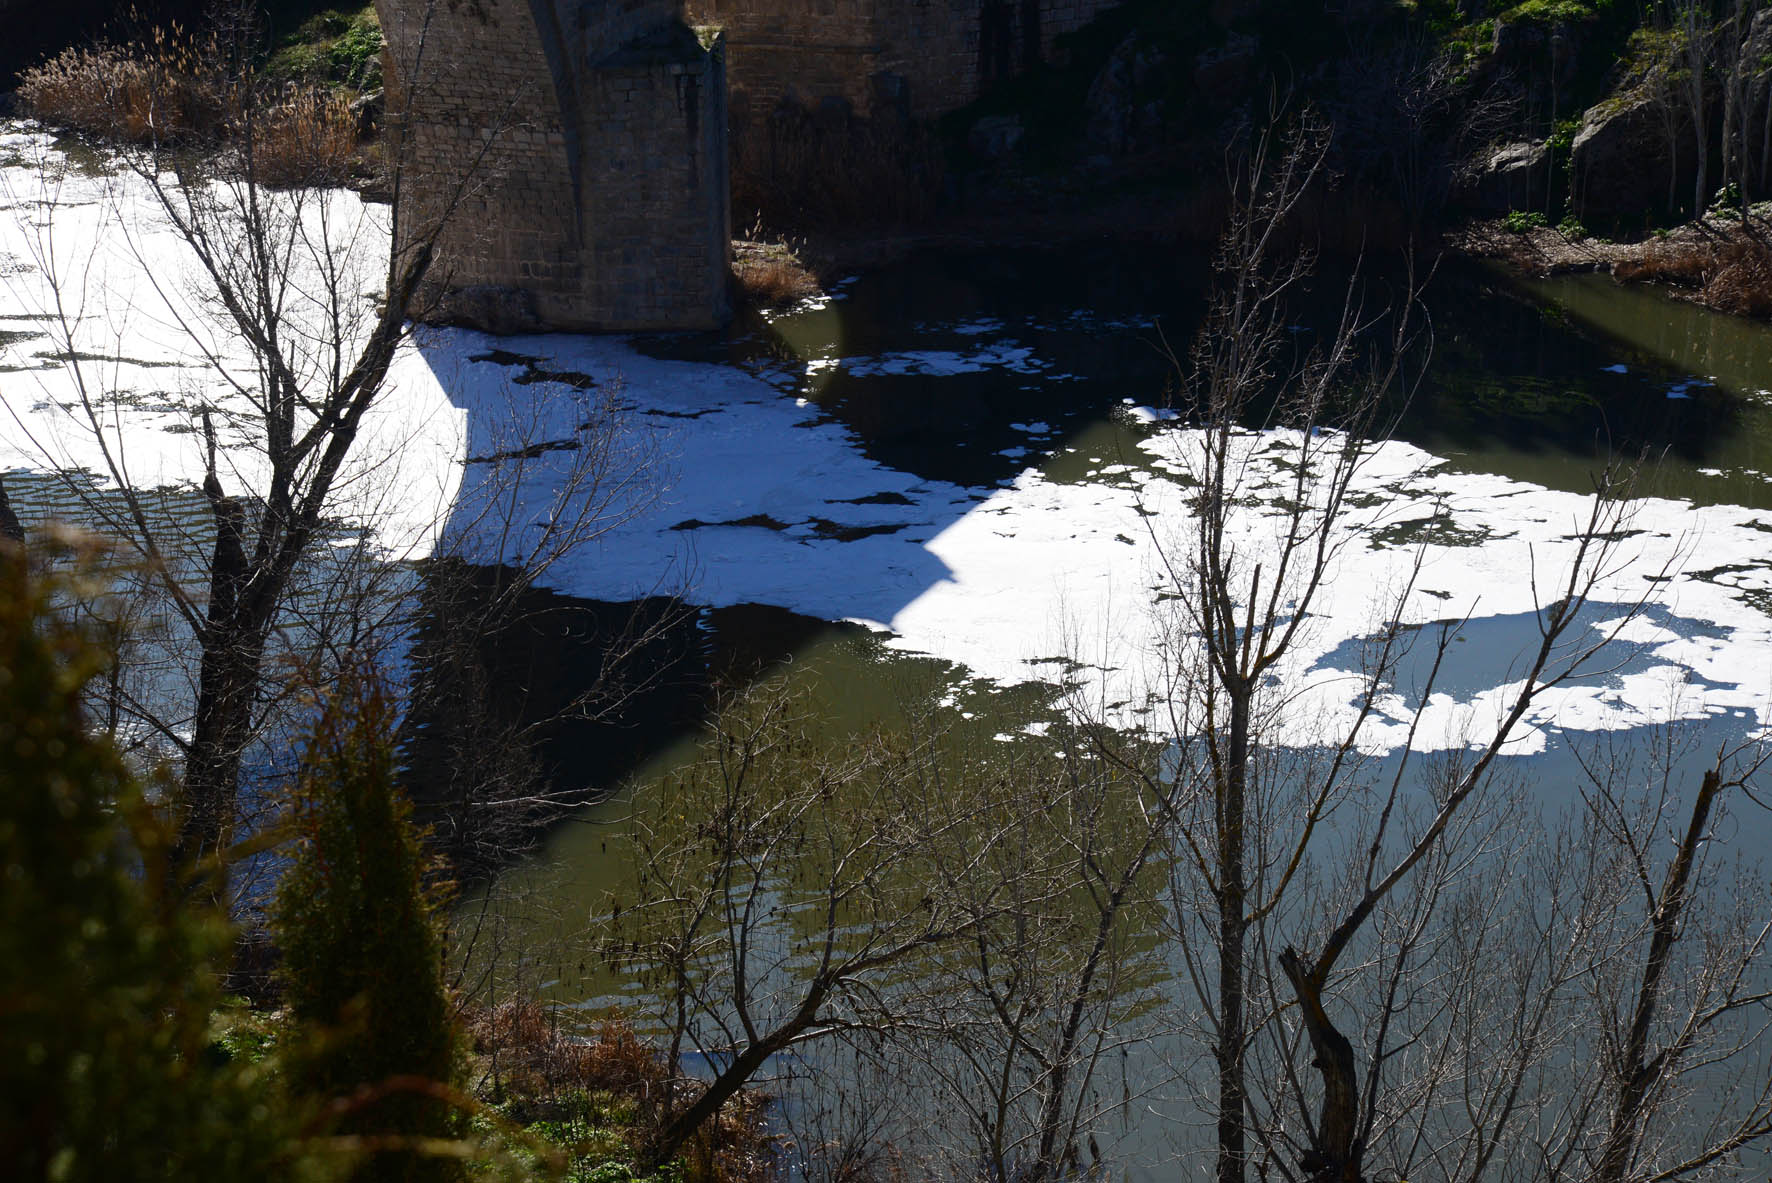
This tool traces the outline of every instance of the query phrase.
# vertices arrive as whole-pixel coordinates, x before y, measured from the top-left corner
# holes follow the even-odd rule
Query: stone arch
[[[683,22],[678,0],[375,0],[388,43],[389,110],[407,170],[403,219],[416,226],[460,193],[462,202],[440,240],[428,300],[441,318],[498,331],[706,328],[728,318],[729,223],[726,164],[724,66],[719,44],[704,45]]]

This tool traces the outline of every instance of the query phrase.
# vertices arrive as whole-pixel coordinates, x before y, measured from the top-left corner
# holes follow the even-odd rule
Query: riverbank
[[[760,305],[787,302],[822,292],[844,278],[889,267],[919,254],[1043,250],[1085,243],[1210,243],[1228,208],[1228,196],[1219,186],[1155,187],[1139,191],[1084,196],[1048,194],[1044,201],[983,200],[944,214],[923,225],[862,227],[809,227],[734,241],[734,275],[741,291]]]
[[[1576,272],[1604,272],[1625,283],[1653,283],[1670,295],[1717,311],[1759,319],[1772,318],[1772,205],[1760,204],[1745,221],[1735,216],[1711,215],[1635,242],[1621,242],[1590,236],[1571,236],[1551,226],[1510,227],[1506,218],[1471,223],[1447,235],[1447,248],[1468,257],[1495,260],[1522,274],[1539,277]]]
[[[1041,209],[975,211],[947,217],[930,226],[841,233],[829,231],[734,242],[734,281],[747,301],[767,308],[818,295],[842,278],[890,266],[921,252],[1046,249],[1091,241],[1122,243],[1208,243],[1223,219],[1224,195],[1201,189],[1114,197],[1092,211]],[[1746,219],[1714,214],[1635,241],[1620,241],[1507,218],[1473,220],[1434,234],[1425,245],[1427,253],[1498,262],[1525,278],[1592,272],[1608,273],[1621,283],[1652,283],[1667,294],[1723,313],[1772,320],[1772,203],[1760,203]],[[1309,229],[1329,238],[1328,255],[1358,250],[1358,239],[1316,211],[1306,211]],[[1385,247],[1395,247],[1399,231],[1387,215],[1382,237]]]

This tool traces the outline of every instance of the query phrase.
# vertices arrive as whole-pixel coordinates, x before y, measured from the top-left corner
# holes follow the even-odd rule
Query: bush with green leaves
[[[19,547],[0,541],[0,1074],[0,1158],[9,1179],[66,1181],[253,1180],[258,1183],[315,1178],[326,1165],[299,1131],[303,1113],[279,1093],[269,1069],[212,1044],[210,1018],[220,1000],[219,973],[232,952],[231,929],[202,892],[181,891],[166,861],[172,832],[112,745],[88,732],[82,710],[84,687],[106,664],[101,648],[52,614],[53,600],[93,591],[32,577]],[[160,782],[154,796],[165,801],[168,785]]]
[[[460,1177],[462,1120],[453,1087],[460,1065],[458,1026],[442,977],[438,890],[427,886],[427,861],[407,802],[396,786],[394,706],[371,672],[347,674],[312,728],[291,811],[299,842],[278,889],[271,922],[283,954],[281,983],[291,1016],[305,1033],[287,1057],[292,1087],[332,1101],[339,1118],[336,1132],[355,1137],[370,1153],[359,1168],[356,1179],[437,1181]]]
[[[381,54],[384,40],[374,7],[365,5],[358,9],[329,9],[312,16],[282,42],[266,63],[265,71],[271,78],[310,83],[326,83],[359,91],[371,91],[381,86]]]
[[[383,47],[382,33],[373,8],[355,17],[328,50],[328,57],[334,79],[357,89],[370,89],[380,85],[380,58]]]

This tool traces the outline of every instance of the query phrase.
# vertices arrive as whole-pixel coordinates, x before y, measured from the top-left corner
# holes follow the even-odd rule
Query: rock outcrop
[[[1589,109],[1573,142],[1570,171],[1572,208],[1585,222],[1637,218],[1667,213],[1671,196],[1675,204],[1692,189],[1695,157],[1690,119],[1683,109],[1654,94],[1641,91],[1612,98]]]
[[[1162,135],[1165,122],[1161,105],[1151,96],[1152,82],[1168,63],[1158,49],[1142,44],[1137,34],[1131,34],[1119,44],[1091,84],[1085,102],[1088,141],[1097,152],[1112,157],[1131,155],[1148,148]]]
[[[1545,205],[1550,175],[1550,148],[1542,142],[1518,142],[1497,147],[1466,167],[1452,194],[1454,203],[1474,213],[1501,215],[1513,210],[1543,209]]]

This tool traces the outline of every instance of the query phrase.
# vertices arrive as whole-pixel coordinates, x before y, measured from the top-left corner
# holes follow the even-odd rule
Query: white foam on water
[[[847,373],[859,377],[873,377],[893,375],[921,375],[942,377],[1001,370],[1017,373],[1034,374],[1049,369],[1049,364],[1035,357],[1031,348],[1010,342],[1003,342],[969,351],[929,350],[894,352],[868,357],[844,358],[840,364]]]
[[[1126,415],[1145,432],[1134,467],[1113,483],[1062,483],[1031,467],[992,490],[928,480],[870,459],[857,437],[791,391],[731,366],[649,358],[620,337],[493,338],[461,330],[422,330],[399,353],[334,502],[339,514],[371,527],[387,554],[421,555],[452,529],[473,558],[517,557],[545,523],[603,512],[602,537],[548,569],[543,582],[565,593],[614,600],[672,590],[703,606],[763,603],[884,631],[894,649],[939,657],[1001,684],[1055,676],[1096,680],[1097,701],[1120,702],[1122,722],[1159,716],[1164,686],[1193,653],[1171,566],[1184,567],[1195,529],[1188,475],[1201,437],[1164,412],[1132,403]],[[249,490],[263,476],[250,395],[249,361],[205,302],[195,260],[157,216],[140,179],[60,171],[44,137],[15,129],[0,144],[49,168],[0,167],[0,315],[40,315],[54,307],[58,280],[75,349],[111,360],[75,366],[45,356],[45,337],[13,342],[0,357],[13,370],[0,385],[0,468],[104,470],[102,444],[137,485],[197,484],[205,468],[195,406],[218,408],[225,482]],[[1589,514],[1589,499],[1493,475],[1455,472],[1441,457],[1391,441],[1368,452],[1332,540],[1324,581],[1285,661],[1273,671],[1289,697],[1279,740],[1310,743],[1352,727],[1361,676],[1348,646],[1395,619],[1414,626],[1470,616],[1472,628],[1515,625],[1560,596]],[[1614,631],[1630,657],[1541,696],[1512,750],[1537,751],[1554,728],[1609,729],[1730,712],[1772,721],[1772,587],[1762,514],[1742,508],[1653,499],[1638,502],[1601,564],[1587,636]],[[1338,438],[1266,431],[1236,438],[1237,508],[1227,526],[1243,570],[1277,571],[1300,448],[1326,460]],[[1510,706],[1519,670],[1499,665],[1482,685],[1442,685],[1416,712],[1406,686],[1382,696],[1359,741],[1370,752],[1400,745],[1445,749],[1481,739]],[[309,194],[298,213],[315,236],[352,245],[354,291],[374,293],[384,261],[385,212],[346,193]],[[967,350],[908,351],[840,362],[854,376],[1050,371],[1029,347],[1002,340]],[[625,500],[563,502],[559,488],[598,392],[617,391],[628,412],[610,437],[610,481],[632,481]],[[553,382],[512,383],[523,368],[484,358],[496,348],[591,379],[591,393]],[[1633,618],[1621,609],[1651,593],[1657,614]]]

